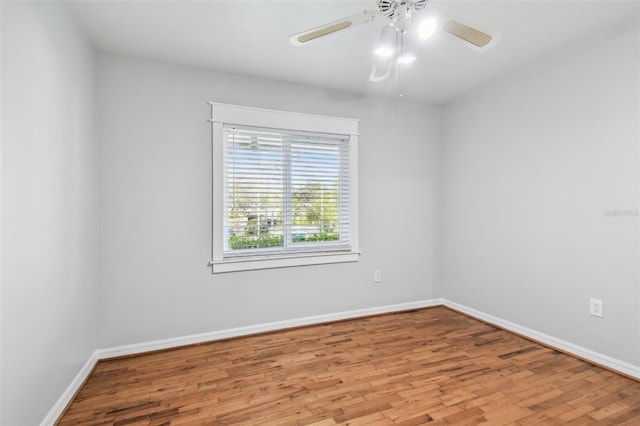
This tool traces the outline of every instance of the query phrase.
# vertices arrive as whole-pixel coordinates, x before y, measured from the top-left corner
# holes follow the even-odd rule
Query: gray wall
[[[442,209],[442,281],[437,289],[440,296],[493,315],[636,365],[640,364],[639,257],[639,219],[637,215],[639,186],[640,96],[639,39],[637,26],[627,26],[592,38],[487,86],[447,106],[444,119]],[[589,297],[601,298],[604,302],[604,319],[589,316]],[[608,216],[613,209],[636,210],[631,216]]]
[[[638,28],[627,27],[595,37],[480,89],[442,109],[418,104],[360,96],[104,54],[96,59],[84,36],[57,3],[2,3],[2,102],[1,405],[0,424],[15,425],[39,424],[97,346],[103,348],[300,317],[442,297],[631,363],[640,364],[639,217],[606,215],[613,210],[639,209],[640,84]],[[210,254],[211,174],[208,101],[213,101],[360,119],[360,263],[211,275],[207,264]],[[588,316],[588,297],[599,297],[605,301],[605,319]],[[373,285],[373,269],[382,269],[383,284]],[[99,117],[94,126],[94,103]]]
[[[2,1],[2,11],[2,157],[1,320],[1,425],[32,425],[40,423],[94,351],[97,343],[97,162],[93,131],[94,119],[94,53],[88,42],[59,3],[15,3]]]
[[[108,347],[302,317],[433,298],[434,252],[434,189],[437,185],[441,116],[439,108],[404,102],[365,97],[103,54],[98,60],[98,132],[100,144],[100,324],[99,347]],[[212,275],[207,265],[211,250],[211,181],[209,101],[360,119],[359,174],[361,257],[358,263],[303,267]],[[382,270],[383,282],[377,286],[372,283],[375,268]]]

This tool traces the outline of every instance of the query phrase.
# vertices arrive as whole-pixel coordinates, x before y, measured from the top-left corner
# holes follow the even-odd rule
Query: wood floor
[[[640,383],[626,378],[446,309],[440,307],[372,317],[228,340],[120,359],[101,361],[59,422],[60,425],[184,425],[217,424],[319,425],[455,424],[529,425],[556,424],[640,425]]]

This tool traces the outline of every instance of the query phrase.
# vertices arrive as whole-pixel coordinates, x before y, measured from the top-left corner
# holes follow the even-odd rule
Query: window
[[[354,120],[248,108],[212,103],[213,179],[213,273],[222,272],[315,264],[357,261],[357,124]]]

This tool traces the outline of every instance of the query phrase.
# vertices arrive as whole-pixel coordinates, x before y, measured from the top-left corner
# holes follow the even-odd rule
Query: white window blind
[[[223,128],[224,154],[224,220],[225,234],[223,250],[225,258],[261,255],[265,256],[298,253],[349,251],[352,247],[351,241],[349,136],[314,133],[225,124]]]

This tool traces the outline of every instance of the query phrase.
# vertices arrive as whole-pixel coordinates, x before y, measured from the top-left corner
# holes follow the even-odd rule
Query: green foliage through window
[[[268,248],[275,247],[283,247],[283,237],[280,235],[262,235],[258,236],[250,235],[246,235],[236,236],[230,236],[229,243],[230,248],[235,250],[242,249]]]
[[[229,247],[234,250],[264,248],[283,247],[283,235],[259,235],[259,236],[245,234],[247,235],[233,235],[229,237]],[[306,236],[302,235],[295,235],[291,238],[294,243],[316,242],[333,241],[339,241],[339,234],[335,233],[323,233]]]
[[[335,233],[328,234],[325,233],[321,234],[317,234],[309,236],[293,236],[293,242],[311,242],[332,241],[337,241],[340,239],[339,234]]]

